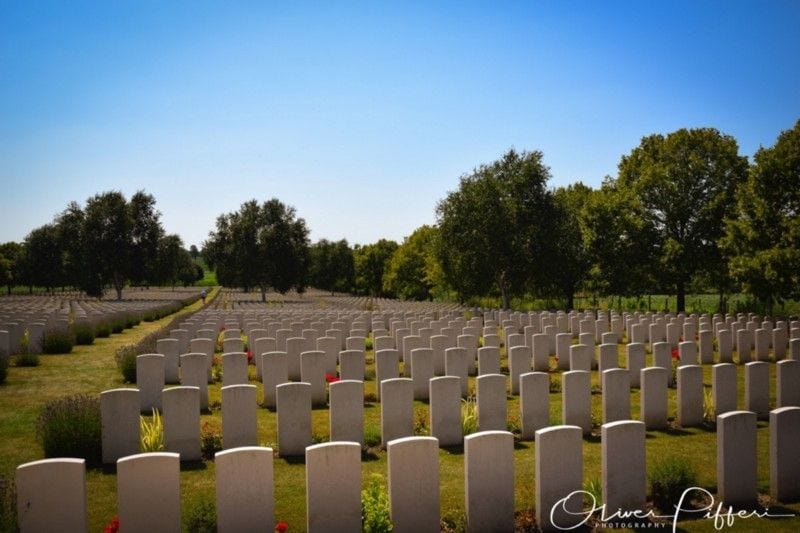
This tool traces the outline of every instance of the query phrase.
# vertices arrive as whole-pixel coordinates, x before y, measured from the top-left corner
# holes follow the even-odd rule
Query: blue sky
[[[81,203],[97,192],[121,189],[128,197],[140,188],[155,195],[166,231],[179,234],[187,245],[203,243],[219,214],[236,210],[245,200],[277,198],[294,207],[310,226],[312,240],[346,238],[352,243],[369,243],[384,237],[400,241],[420,225],[435,222],[435,204],[458,185],[459,176],[500,157],[509,148],[543,151],[553,187],[580,181],[596,187],[646,135],[688,127],[714,127],[737,138],[742,155],[752,156],[759,146],[769,146],[800,117],[800,1],[423,2],[45,2],[0,0],[0,242],[23,239],[30,230],[52,220],[72,199]]]

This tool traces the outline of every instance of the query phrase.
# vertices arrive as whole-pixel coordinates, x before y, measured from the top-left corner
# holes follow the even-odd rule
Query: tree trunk
[[[262,302],[266,302],[266,289],[265,285],[260,287],[261,291],[261,300]]]
[[[565,295],[566,297],[566,310],[569,311],[573,309],[574,307],[574,294],[573,292],[569,292]]]
[[[506,288],[503,284],[500,284],[501,298],[501,303],[502,309],[506,310],[507,309],[509,308],[509,299]]]
[[[120,301],[122,300],[122,293],[123,287],[121,286],[115,285],[115,289],[117,296],[117,300]]]
[[[676,286],[677,290],[677,308],[676,312],[680,313],[685,311],[685,285],[684,281],[679,281]]]

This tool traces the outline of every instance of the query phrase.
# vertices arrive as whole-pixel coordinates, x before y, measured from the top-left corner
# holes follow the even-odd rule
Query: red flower
[[[282,533],[288,530],[288,525],[286,522],[280,521],[276,524],[275,529],[275,531]]]
[[[671,353],[671,355],[672,359],[677,360],[679,361],[680,359],[679,351],[678,348],[672,348]]]
[[[251,350],[246,351],[247,355],[248,364],[252,364],[253,362],[253,354]]]
[[[339,377],[333,374],[327,373],[325,375],[325,379],[327,383],[334,383],[339,381],[340,379]]]
[[[105,533],[117,533],[119,530],[119,520],[118,516],[114,516],[109,524],[105,527],[104,532]]]

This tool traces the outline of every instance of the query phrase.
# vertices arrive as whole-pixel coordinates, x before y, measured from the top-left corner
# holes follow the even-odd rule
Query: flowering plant
[[[118,516],[114,516],[108,525],[104,528],[104,533],[117,533],[119,530],[119,518]]]
[[[255,364],[254,362],[254,358],[253,353],[251,350],[246,351],[248,364]]]
[[[275,527],[275,531],[282,533],[288,530],[288,525],[287,523],[283,521],[279,521],[276,525]]]
[[[326,373],[325,375],[325,379],[327,383],[334,383],[340,381],[341,378],[337,376],[334,374]]]

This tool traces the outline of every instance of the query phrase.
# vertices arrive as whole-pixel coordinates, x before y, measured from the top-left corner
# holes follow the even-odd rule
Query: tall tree
[[[433,298],[433,292],[437,282],[437,260],[435,256],[435,250],[437,235],[437,229],[431,226],[423,225],[415,230],[397,249],[392,255],[383,279],[384,290],[406,300],[429,300]]]
[[[4,260],[5,267],[0,266],[0,282],[6,286],[7,294],[10,295],[13,286],[23,284],[23,278],[21,262],[24,254],[24,247],[19,243],[10,241],[0,245],[0,255]]]
[[[128,208],[131,220],[131,231],[130,262],[128,276],[133,283],[148,285],[157,282],[157,262],[153,260],[158,256],[159,242],[164,235],[164,231],[160,222],[160,213],[155,208],[155,197],[140,190],[133,195],[128,203]]]
[[[546,184],[550,176],[549,170],[542,162],[542,153],[538,151],[519,153],[511,149],[500,159],[488,165],[481,166],[472,173],[461,178],[459,189],[450,193],[437,205],[437,215],[440,234],[438,254],[446,280],[463,298],[487,294],[494,288],[500,293],[503,308],[508,308],[511,296],[523,293],[530,284],[546,283],[544,263],[545,222],[551,199]]]
[[[375,297],[382,297],[393,296],[384,291],[383,280],[390,259],[399,245],[393,240],[381,239],[375,243],[362,246],[357,245],[354,249],[354,257],[356,281],[356,291],[360,294],[369,295]]]
[[[717,244],[723,232],[723,220],[733,212],[736,187],[746,178],[748,165],[746,158],[738,154],[738,146],[734,138],[723,134],[712,128],[680,129],[665,136],[658,134],[643,138],[639,146],[620,161],[618,185],[631,192],[641,205],[645,220],[657,237],[653,265],[661,275],[663,283],[673,286],[676,294],[678,311],[684,311],[687,286],[693,275],[704,270],[725,268]]]
[[[308,231],[304,219],[296,217],[296,211],[275,198],[260,204],[255,200],[244,202],[239,211],[218,217],[216,231],[210,233],[209,238],[204,244],[204,257],[209,265],[216,268],[219,281],[228,286],[241,286],[248,290],[253,287],[260,287],[262,300],[266,302],[266,290],[271,287],[283,294],[292,288],[303,291],[308,281]]]
[[[85,273],[81,288],[89,295],[101,297],[105,285],[110,284],[115,288],[118,301],[122,299],[122,291],[129,275],[129,268],[132,249],[132,221],[126,200],[120,191],[112,191],[96,195],[88,200],[85,209],[84,235],[85,261]]]
[[[793,128],[782,132],[773,147],[759,149],[756,153],[747,181],[743,183],[738,195],[737,211],[725,221],[727,231],[721,245],[730,256],[730,268],[732,275],[743,285],[744,290],[758,298],[770,314],[774,303],[779,303],[788,298],[800,298],[800,119]]]
[[[352,290],[355,280],[355,269],[353,251],[345,239],[334,242],[322,239],[310,247],[310,269],[309,273],[311,286],[331,292],[348,292]]]
[[[183,243],[180,237],[174,234],[170,234],[160,237],[157,248],[157,258],[155,262],[155,267],[150,275],[150,279],[159,284],[164,284],[174,286],[179,281],[181,268],[183,267],[183,256],[188,253],[183,248]]]
[[[62,255],[59,243],[59,235],[56,226],[52,224],[47,224],[30,232],[25,240],[26,263],[30,272],[31,284],[46,288],[52,293],[54,288],[62,284],[63,278],[63,268]]]
[[[588,272],[589,277],[588,282],[594,292],[604,296],[639,296],[654,289],[654,272],[650,263],[655,245],[655,236],[642,211],[642,205],[635,199],[630,191],[620,189],[615,180],[607,177],[599,189],[594,191],[587,199],[582,212],[584,236],[591,263]]]
[[[84,267],[85,259],[83,240],[85,216],[83,211],[77,203],[72,201],[61,214],[57,216],[55,222],[58,232],[59,245],[63,255],[64,283],[78,288],[82,285],[81,281],[84,275]]]
[[[584,238],[585,228],[583,217],[584,207],[592,193],[590,188],[579,182],[578,183],[555,189],[552,203],[545,203],[544,207],[549,209],[549,216],[545,217],[544,225],[546,236],[541,248],[544,256],[549,259],[543,262],[542,268],[546,273],[544,291],[563,298],[567,309],[574,309],[574,297],[588,275],[591,262],[587,245]]]

